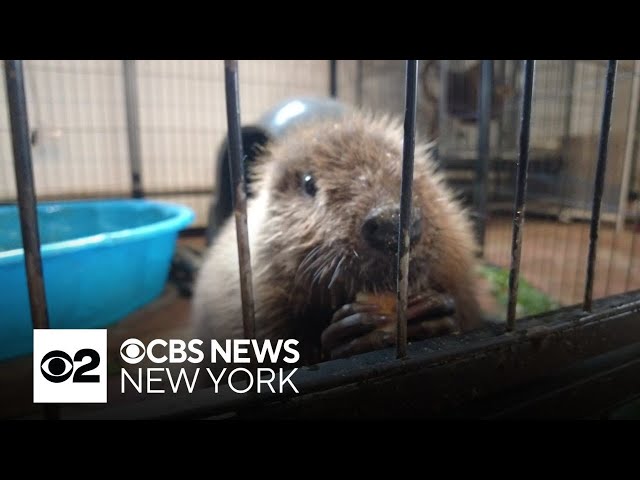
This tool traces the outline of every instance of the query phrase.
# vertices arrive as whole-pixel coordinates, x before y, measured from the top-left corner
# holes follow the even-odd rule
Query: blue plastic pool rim
[[[63,241],[46,243],[41,245],[41,255],[43,259],[53,256],[103,246],[110,246],[148,238],[173,231],[177,232],[190,224],[195,219],[195,213],[190,208],[183,205],[162,201],[143,199],[110,199],[51,201],[38,203],[38,210],[59,206],[72,205],[76,207],[102,205],[147,205],[159,207],[173,214],[170,218],[132,228],[125,228],[114,231],[79,237]],[[12,263],[23,260],[24,254],[23,248],[0,251],[0,265]],[[8,207],[17,208],[16,204],[8,206],[0,206],[0,210]]]

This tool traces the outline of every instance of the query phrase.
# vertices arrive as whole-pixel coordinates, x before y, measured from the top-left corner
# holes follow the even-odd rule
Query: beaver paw
[[[380,329],[394,322],[394,318],[379,313],[379,306],[358,303],[346,304],[334,314],[330,324],[321,335],[322,352],[331,359],[346,357],[356,354],[392,346],[395,337],[390,333]]]
[[[354,302],[343,306],[333,316],[330,324],[321,335],[322,353],[330,359],[341,358],[393,346],[396,342],[396,316],[381,312],[378,305]],[[409,340],[416,341],[432,337],[456,333],[460,329],[454,316],[455,308],[452,298],[446,295],[430,293],[413,296],[409,299],[407,309],[407,336]]]
[[[420,294],[410,298],[408,302],[407,313],[407,336],[409,340],[417,341],[438,336],[441,336],[458,333],[460,329],[459,324],[455,317],[455,302],[451,296],[444,294],[436,294],[430,292],[427,294]]]

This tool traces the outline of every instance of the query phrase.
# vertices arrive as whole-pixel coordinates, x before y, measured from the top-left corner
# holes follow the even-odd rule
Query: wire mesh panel
[[[595,172],[607,65],[605,61],[541,60],[537,62],[533,95],[528,182],[526,200],[526,227],[524,231],[521,269],[522,285],[517,311],[518,316],[551,310],[559,306],[581,303],[583,295]],[[476,60],[422,61],[421,62],[416,133],[423,139],[438,139],[438,160],[451,185],[467,203],[476,221],[485,223],[484,256],[488,286],[496,300],[488,307],[502,317],[508,282],[506,271],[510,263],[510,250],[523,79],[523,62],[514,60],[493,61],[493,73],[487,183],[487,212],[479,212],[474,204],[474,189],[477,185],[481,75],[481,62]],[[621,61],[616,76],[601,213],[600,234],[596,259],[593,292],[595,298],[640,288],[637,230],[639,204],[638,197],[637,123],[632,120],[638,109],[638,95],[633,96],[634,61]],[[354,64],[347,67],[364,107],[402,115],[402,62],[398,61],[361,61],[363,75],[359,81]],[[618,229],[613,222],[622,215]],[[356,92],[346,98],[356,98]]]
[[[126,147],[125,124],[121,66],[119,61],[25,61],[26,94],[30,121],[30,132],[33,155],[35,180],[39,198],[85,198],[99,196],[129,194],[130,177],[128,156]],[[3,140],[0,161],[4,179],[0,192],[3,201],[14,201],[15,191],[6,179],[12,178],[10,167],[11,158]],[[7,116],[2,114],[0,128],[4,133]]]
[[[552,174],[555,178],[553,189],[555,201],[528,207],[530,214],[525,243],[523,274],[535,286],[547,294],[552,302],[539,308],[549,309],[559,305],[574,304],[582,301],[584,280],[587,273],[585,260],[589,243],[589,221],[594,192],[593,180],[595,176],[602,111],[602,97],[605,90],[606,64],[585,64],[577,61],[569,134],[565,140],[562,165]],[[616,232],[612,221],[619,206],[618,199],[622,182],[621,176],[624,159],[625,137],[636,133],[627,131],[629,108],[637,109],[637,105],[630,107],[629,78],[622,69],[618,71],[607,154],[607,167],[602,202],[600,231],[594,278],[594,298],[600,298],[615,290],[619,293],[640,287],[640,285],[626,282],[626,269],[637,255],[630,244],[634,234],[634,216],[629,214],[627,227]],[[539,121],[535,110],[533,123]]]
[[[2,62],[0,74],[0,85],[2,88],[2,93],[0,93],[0,187],[1,197],[5,197],[3,201],[13,201],[17,196],[16,192],[15,177],[12,154],[7,98],[6,93],[5,70],[4,62]]]
[[[217,176],[216,155],[225,137],[227,129],[224,102],[224,74],[221,61],[184,61],[151,60],[137,62],[142,160],[143,188],[149,197],[183,202],[196,211],[194,226],[206,226],[210,194],[216,187]],[[254,122],[278,101],[301,95],[326,95],[328,91],[329,67],[327,61],[252,61],[240,60],[239,64],[243,125]]]
[[[127,99],[124,61],[84,60],[24,61],[31,129],[35,179],[40,199],[50,199],[131,196],[133,182],[128,127]],[[211,194],[216,187],[216,154],[226,134],[226,121],[224,113],[224,75],[219,61],[187,61],[150,60],[133,62],[134,99],[139,139],[141,188],[145,197],[185,203],[196,211],[194,226],[205,226]],[[327,95],[329,86],[329,63],[321,60],[275,61],[245,61],[238,62],[241,74],[243,123],[252,123],[278,102],[288,98],[305,95]],[[13,202],[16,197],[9,145],[5,93],[0,100],[0,173],[0,201]]]

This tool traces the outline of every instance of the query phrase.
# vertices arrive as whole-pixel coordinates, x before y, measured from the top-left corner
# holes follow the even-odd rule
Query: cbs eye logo
[[[77,383],[97,383],[101,380],[99,375],[92,375],[88,373],[94,371],[100,364],[100,356],[96,350],[90,349],[81,349],[74,355],[73,359],[65,352],[61,350],[55,350],[51,351],[44,356],[39,367],[44,378],[53,383],[61,383],[66,381],[72,377],[72,382]],[[83,364],[84,358],[89,358],[89,362]],[[78,363],[82,364],[78,367],[74,368]]]
[[[126,362],[130,364],[135,364],[139,363],[144,359],[146,351],[145,346],[140,340],[136,339],[128,339],[121,345],[120,352],[121,358]]]

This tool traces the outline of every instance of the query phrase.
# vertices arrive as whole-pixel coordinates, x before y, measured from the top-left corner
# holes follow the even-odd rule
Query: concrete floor
[[[525,224],[521,274],[525,279],[563,304],[574,304],[582,301],[588,248],[589,225],[585,223],[562,224],[528,218]],[[120,363],[118,347],[125,339],[133,337],[146,341],[155,338],[180,338],[187,334],[190,300],[180,296],[174,288],[168,288],[164,295],[157,301],[108,329],[110,366],[117,372]],[[616,233],[607,225],[603,225],[599,237],[594,294],[595,298],[640,288],[640,232],[634,235],[631,226],[622,232]],[[39,407],[32,404],[31,356],[0,364],[0,419],[39,412]],[[486,240],[485,257],[488,262],[508,268],[510,264],[511,220],[493,219],[488,224]],[[119,394],[119,375],[110,378],[108,390],[110,403],[130,400]],[[202,238],[180,240],[191,245],[202,246]],[[484,310],[491,310],[495,307],[490,299],[485,298],[483,305]]]

